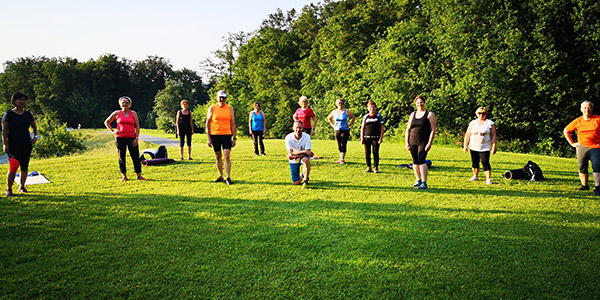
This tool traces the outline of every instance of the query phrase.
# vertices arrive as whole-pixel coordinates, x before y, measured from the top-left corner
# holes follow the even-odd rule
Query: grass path
[[[428,190],[421,192],[409,186],[415,181],[411,171],[394,167],[411,159],[401,144],[383,143],[380,174],[364,173],[363,150],[356,141],[350,141],[346,165],[336,165],[337,153],[334,141],[313,141],[314,152],[326,158],[314,162],[310,186],[305,189],[291,185],[283,140],[265,140],[267,157],[254,157],[250,139],[241,139],[232,152],[234,186],[211,183],[217,176],[212,149],[206,146],[204,135],[194,135],[193,160],[143,168],[147,182],[120,182],[116,150],[110,136],[91,132],[94,137],[89,142],[96,148],[84,154],[54,159],[32,160],[31,169],[39,171],[54,183],[30,186],[31,194],[0,199],[0,299],[49,298],[105,298],[191,299],[195,298],[394,299],[592,299],[600,297],[600,200],[590,192],[577,192],[576,160],[501,152],[491,158],[495,184],[489,187],[483,182],[466,182],[470,177],[470,158],[458,148],[434,146],[429,157],[433,161]],[[501,171],[520,168],[530,159],[538,163],[550,180],[546,182],[509,181],[500,178]],[[168,149],[170,157],[178,158],[177,147]],[[145,134],[169,137],[173,136],[145,130]],[[156,148],[154,144],[142,143],[141,148]]]

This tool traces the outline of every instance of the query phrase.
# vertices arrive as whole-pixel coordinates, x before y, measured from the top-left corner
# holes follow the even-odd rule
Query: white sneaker
[[[478,180],[478,177],[477,176],[473,176],[473,177],[469,179],[469,182],[476,181]]]
[[[492,185],[492,180],[490,179],[486,179],[486,184],[488,185]]]

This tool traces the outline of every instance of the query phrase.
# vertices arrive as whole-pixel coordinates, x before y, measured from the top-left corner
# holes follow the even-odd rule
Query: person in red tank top
[[[139,154],[138,140],[140,132],[139,118],[136,112],[130,109],[132,101],[129,97],[125,96],[118,99],[122,110],[115,110],[105,121],[105,125],[116,137],[116,144],[119,155],[119,167],[122,174],[121,182],[127,180],[126,172],[127,173],[125,160],[126,154],[126,149],[128,149],[133,162],[134,167],[138,180],[146,180],[141,174],[141,164]],[[116,120],[117,126],[117,131],[112,128],[111,123]]]

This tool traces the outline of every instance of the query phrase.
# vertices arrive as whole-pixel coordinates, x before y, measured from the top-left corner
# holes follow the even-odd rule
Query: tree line
[[[67,123],[98,127],[110,111],[116,109],[116,99],[122,95],[132,96],[134,108],[140,113],[143,126],[171,130],[180,99],[187,98],[195,109],[196,126],[202,129],[209,96],[224,88],[230,96],[229,103],[234,107],[240,132],[248,132],[247,112],[259,101],[267,119],[267,136],[280,138],[291,131],[293,113],[300,95],[307,96],[319,119],[317,138],[331,138],[332,132],[324,120],[338,98],[345,98],[349,109],[358,116],[366,112],[366,102],[373,100],[386,120],[387,136],[401,136],[416,95],[426,95],[428,108],[436,113],[441,135],[458,142],[478,106],[486,106],[497,126],[500,150],[564,155],[572,152],[561,136],[563,127],[579,114],[579,104],[585,100],[595,101],[600,94],[600,2],[588,0],[479,0],[467,1],[445,0],[355,0],[327,1],[305,6],[300,12],[279,10],[267,17],[256,31],[234,33],[225,38],[223,47],[214,52],[216,58],[201,62],[210,84],[203,84],[201,76],[190,70],[174,71],[165,58],[153,57],[135,63],[109,54],[84,63],[68,58],[22,58],[5,64],[5,72],[0,75],[0,93],[5,100],[17,89],[31,96],[33,112],[51,114]],[[356,125],[351,134],[358,136]]]

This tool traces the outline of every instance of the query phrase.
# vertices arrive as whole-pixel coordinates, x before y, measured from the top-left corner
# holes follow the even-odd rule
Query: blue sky
[[[242,31],[249,32],[258,29],[264,19],[279,8],[286,12],[294,8],[300,12],[305,5],[319,2],[308,0],[265,0],[261,1],[227,0],[199,1],[177,0],[121,0],[90,1],[80,0],[58,0],[54,1],[42,0],[0,0],[3,14],[0,20],[0,64],[19,57],[39,56],[54,57],[71,57],[82,61],[95,60],[104,54],[112,54],[133,60],[142,60],[149,55],[156,55],[168,59],[175,69],[187,68],[199,71],[199,63],[223,45],[222,38],[230,33]],[[0,65],[0,71],[5,69]]]

